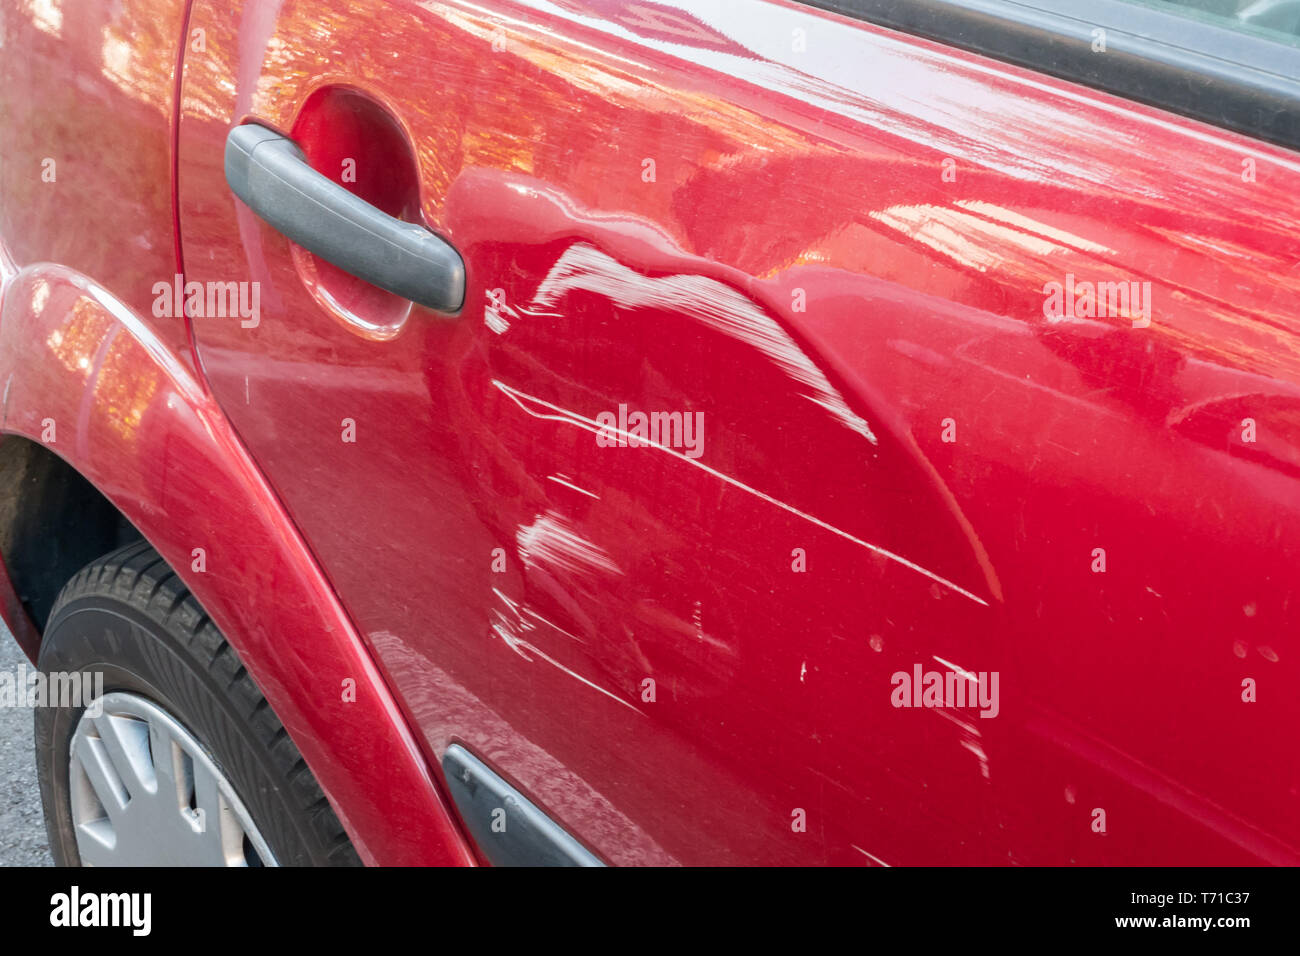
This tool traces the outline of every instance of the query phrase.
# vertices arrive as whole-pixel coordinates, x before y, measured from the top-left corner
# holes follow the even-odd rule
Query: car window
[[[944,43],[1120,95],[1294,149],[1300,149],[1300,0],[967,0],[803,0],[811,5]]]
[[[1300,0],[1127,0],[1135,4],[1198,20],[1212,26],[1253,35],[1269,40],[1300,47]]]

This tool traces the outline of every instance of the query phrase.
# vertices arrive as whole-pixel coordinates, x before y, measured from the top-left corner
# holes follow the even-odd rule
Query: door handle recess
[[[230,188],[253,212],[293,242],[360,279],[432,309],[451,313],[462,307],[465,291],[465,266],[456,248],[421,226],[391,217],[310,167],[301,149],[291,140],[259,125],[247,124],[233,128],[227,138],[224,156],[225,177]]]

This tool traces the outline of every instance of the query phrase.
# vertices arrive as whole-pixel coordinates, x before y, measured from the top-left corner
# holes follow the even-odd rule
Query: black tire
[[[40,648],[39,665],[42,672],[103,673],[103,692],[126,691],[146,697],[182,724],[202,745],[232,783],[280,865],[361,865],[356,853],[311,771],[239,658],[178,577],[148,543],[141,540],[89,564],[65,586],[54,604]],[[83,708],[46,706],[35,708],[35,748],[49,843],[57,865],[79,866],[69,794],[69,746]]]

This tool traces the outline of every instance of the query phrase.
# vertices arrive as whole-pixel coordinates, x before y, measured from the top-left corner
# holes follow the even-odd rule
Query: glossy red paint
[[[58,265],[39,264],[22,269],[7,282],[0,324],[0,375],[9,393],[4,433],[44,441],[47,420],[63,430],[47,446],[71,463],[111,499],[183,578],[240,654],[333,803],[364,861],[393,864],[466,863],[470,859],[386,686],[311,555],[211,398],[126,306],[88,278]],[[193,571],[195,548],[204,549],[205,571]],[[356,701],[344,701],[344,680],[355,681]],[[11,627],[21,635],[21,620],[7,615]],[[6,602],[7,613],[22,612],[16,602]]]
[[[185,54],[178,135],[179,223],[187,280],[260,282],[261,313],[253,328],[232,319],[194,318],[199,363],[215,398],[188,399],[221,439],[192,457],[231,476],[244,510],[209,519],[232,570],[212,600],[262,587],[220,620],[260,680],[303,708],[309,673],[331,680],[372,654],[393,692],[390,727],[418,727],[428,764],[453,741],[477,752],[610,863],[1300,863],[1295,569],[1300,548],[1300,163],[1293,153],[938,46],[790,4],[194,0],[189,27],[204,29],[207,51]],[[466,305],[456,317],[393,306],[315,265],[245,208],[225,188],[221,149],[231,125],[255,120],[296,136],[321,171],[435,229],[464,255],[469,279]],[[997,673],[997,712],[893,706],[894,674],[922,671]],[[1046,315],[1047,282],[1150,282],[1150,324],[1138,310],[1098,317]],[[599,427],[622,410],[703,415],[702,442],[605,448]],[[193,490],[157,504],[162,486],[89,454],[69,457],[148,523],[152,508],[202,512]],[[33,382],[50,361],[10,317],[10,280],[1,334]],[[290,599],[246,556],[288,548],[303,587]],[[383,800],[421,799],[450,846],[431,781],[426,793],[365,793],[368,822]],[[11,395],[7,428],[31,435],[37,393]],[[296,740],[341,732],[317,712],[290,725]],[[170,474],[156,439],[135,456],[141,474]],[[327,614],[341,636],[324,650],[302,615]],[[323,783],[332,744],[313,739],[310,761]],[[330,792],[354,826],[350,793]],[[806,30],[809,52],[792,51],[792,32]],[[1242,680],[1257,684],[1258,701],[1244,703]]]
[[[32,11],[5,7],[6,45],[29,42],[30,57],[4,56],[4,116],[25,115],[19,130],[6,125],[0,222],[0,380],[4,394],[3,433],[40,441],[76,468],[123,512],[180,575],[236,648],[335,806],[363,861],[379,864],[433,864],[473,862],[397,705],[314,558],[203,383],[195,375],[184,319],[157,316],[153,285],[174,273],[168,178],[168,113],[172,71],[166,59],[143,61],[151,36],[168,57],[177,49],[183,5],[133,0],[108,12],[91,3],[105,45],[83,44],[72,3],[61,6],[66,21],[32,21]],[[38,639],[5,573],[0,613],[31,656]],[[78,99],[48,78],[70,70],[82,79]],[[134,38],[141,61],[114,53],[113,37]],[[91,151],[97,139],[116,139],[101,161]],[[343,702],[343,680],[355,680],[356,702]],[[42,182],[43,156],[55,159],[53,180]],[[195,548],[205,550],[205,571],[194,571]],[[164,40],[150,30],[175,28]],[[88,217],[68,218],[69,207]]]
[[[0,325],[0,378],[10,393],[4,433],[45,441],[48,420],[64,430],[46,444],[102,490],[178,572],[237,650],[336,807],[362,858],[377,865],[446,864],[471,860],[388,689],[307,548],[211,398],[120,300],[84,276],[58,265],[40,264],[20,270],[6,285]],[[21,605],[5,601],[6,621],[22,637]],[[355,683],[356,701],[343,700],[344,679]],[[194,572],[194,549],[204,549],[204,572]]]
[[[475,749],[611,862],[1295,862],[1297,763],[1281,726],[1295,726],[1293,641],[1296,483],[1295,157],[1193,123],[794,5],[754,2],[752,18],[713,5],[324,3],[218,5],[197,0],[193,19],[237,56],[187,60],[180,144],[182,237],[193,279],[261,278],[269,302],[258,330],[196,321],[201,358],[214,389],[316,550],[435,756],[454,739]],[[286,244],[221,189],[221,142],[233,121],[313,130],[312,99],[333,86],[356,90],[394,117],[418,163],[422,219],[462,250],[471,284],[460,316],[416,311],[381,343],[365,321],[317,308]],[[891,675],[917,665],[1001,674],[999,717],[891,707]],[[1128,317],[1048,321],[1043,284],[1079,279],[1150,282],[1157,309],[1148,329]],[[704,413],[704,450],[598,447],[596,423],[619,408]],[[1271,689],[1250,706],[1240,702],[1243,676]],[[792,29],[805,28],[817,55],[790,52]],[[1238,421],[1253,414],[1262,437],[1243,445]],[[1092,832],[1095,808],[1109,816],[1105,836]],[[1243,184],[1242,156],[1265,172]]]

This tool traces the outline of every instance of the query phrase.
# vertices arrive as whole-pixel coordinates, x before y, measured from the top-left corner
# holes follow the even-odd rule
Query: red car
[[[50,844],[57,864],[1297,864],[1300,852],[1300,4],[1283,0],[838,0],[499,0],[0,0],[0,389],[0,609],[49,694],[34,710],[36,754]]]

